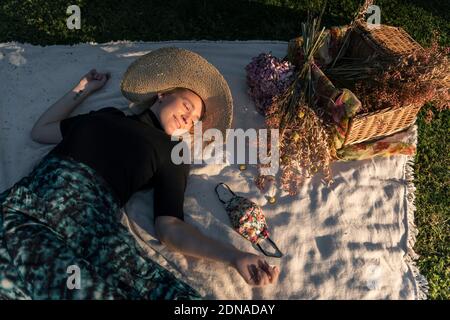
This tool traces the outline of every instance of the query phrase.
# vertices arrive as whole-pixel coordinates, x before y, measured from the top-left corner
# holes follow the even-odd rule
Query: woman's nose
[[[193,115],[193,111],[186,111],[185,115],[184,113],[184,118],[185,118],[188,124],[189,124],[189,123],[192,119]]]
[[[185,114],[184,114],[181,116],[183,121],[186,126],[189,125],[191,116],[191,114],[189,113]]]

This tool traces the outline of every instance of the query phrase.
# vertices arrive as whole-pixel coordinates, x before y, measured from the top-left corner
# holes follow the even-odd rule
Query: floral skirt
[[[0,194],[0,299],[167,299],[184,300],[201,299],[199,293],[148,257],[133,237],[116,217],[120,209],[119,202],[109,184],[92,168],[69,157],[49,153],[35,166],[31,173]]]

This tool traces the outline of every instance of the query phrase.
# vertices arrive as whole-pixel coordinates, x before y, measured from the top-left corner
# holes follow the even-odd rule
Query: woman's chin
[[[181,136],[187,133],[188,131],[185,129],[177,129],[179,128],[175,126],[173,127],[166,128],[164,129],[166,133],[167,134],[173,136]]]
[[[171,135],[180,137],[181,136],[186,135],[184,134],[188,134],[188,130],[184,129],[180,129],[176,128],[171,132]]]

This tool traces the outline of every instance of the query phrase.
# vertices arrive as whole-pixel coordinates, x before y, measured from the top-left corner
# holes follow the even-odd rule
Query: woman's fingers
[[[269,283],[271,283],[271,284],[277,281],[278,280],[279,272],[279,268],[276,266],[271,267],[267,262],[267,261],[263,260],[265,261],[260,261],[260,266],[262,270],[264,270],[267,275],[268,275]]]
[[[269,284],[275,283],[278,279],[279,273],[279,269],[275,266],[271,266],[261,257],[255,255],[251,255],[247,258],[242,260],[242,264],[237,264],[237,269],[244,279],[249,285],[262,286]]]
[[[273,276],[269,265],[265,260],[259,260],[259,262],[260,268],[264,270],[267,274],[269,278],[269,281],[270,279],[271,281]]]
[[[268,276],[269,282],[272,283],[273,283],[275,275],[274,271],[267,262],[268,261],[262,260],[259,261],[259,262],[261,269],[265,271]]]
[[[105,73],[97,73],[96,76],[96,80],[98,80],[104,83],[109,79],[111,75],[110,74],[109,72]]]
[[[257,266],[253,264],[249,266],[250,280],[252,281],[246,281],[250,284],[252,284],[258,286],[266,286],[264,285],[275,283],[278,279],[279,274],[279,270],[277,266],[271,267],[268,264],[263,266],[257,267]]]
[[[277,282],[278,280],[278,278],[280,274],[280,269],[276,266],[270,267],[272,270],[273,277],[272,278],[272,283]]]
[[[266,285],[269,281],[269,280],[267,276],[264,271],[257,267],[256,265],[252,264],[251,267],[253,276],[252,279],[253,280],[251,284],[258,286],[262,286]]]
[[[268,275],[264,270],[260,269],[262,271],[260,271],[262,275],[262,280],[261,285],[264,286],[270,283],[270,280]]]
[[[246,275],[245,279],[247,283],[254,285],[257,284],[258,280],[257,270],[253,264],[249,264],[248,266],[247,264],[248,275]]]
[[[111,75],[109,72],[107,72],[103,74],[103,82],[105,83],[110,79]]]
[[[97,69],[91,69],[86,76],[88,78],[92,79],[95,75],[97,71],[95,70]]]
[[[269,279],[268,276],[261,268],[257,267],[257,275],[258,273],[257,280],[258,280],[256,284],[256,285],[261,286],[263,286],[269,283]]]
[[[279,274],[279,268],[276,266],[274,266],[272,267],[267,264],[266,268],[268,269],[268,273],[270,274],[270,283],[274,283],[278,280]]]
[[[94,68],[95,69],[91,69],[85,76],[87,78],[91,80],[95,80],[104,81],[110,78],[111,77],[111,73],[109,72],[101,73],[99,72]]]

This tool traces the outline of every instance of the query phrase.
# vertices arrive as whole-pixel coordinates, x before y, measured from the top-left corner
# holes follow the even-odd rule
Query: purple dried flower
[[[288,61],[281,60],[269,53],[262,53],[257,56],[252,58],[251,62],[245,67],[247,74],[247,84],[249,88],[247,92],[254,102],[257,109],[262,115],[265,115],[267,108],[272,103],[272,98],[282,93],[292,83],[295,66]]]

